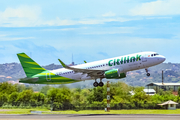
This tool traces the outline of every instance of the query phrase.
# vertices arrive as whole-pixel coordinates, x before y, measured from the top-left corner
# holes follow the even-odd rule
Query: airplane
[[[103,60],[88,63],[84,60],[85,64],[82,64],[73,66],[69,66],[59,59],[58,59],[61,64],[64,68],[62,68],[54,70],[47,70],[42,67],[33,60],[27,55],[25,53],[21,53],[17,54],[18,57],[25,73],[27,77],[26,78],[22,78],[18,81],[21,83],[42,84],[65,84],[83,81],[88,80],[96,80],[93,84],[94,87],[101,86],[101,88],[104,84],[101,80],[105,78],[108,79],[120,79],[125,78],[128,71],[132,71],[140,69],[145,69],[147,76],[150,76],[150,73],[148,72],[148,68],[159,64],[165,61],[165,57],[155,52],[140,52],[138,53],[137,53],[121,56]],[[98,84],[97,79],[101,79],[99,83]]]

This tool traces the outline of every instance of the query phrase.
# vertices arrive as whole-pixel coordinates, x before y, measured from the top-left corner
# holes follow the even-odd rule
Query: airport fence
[[[15,104],[13,105],[6,103],[0,105],[3,105],[0,107],[5,108],[44,108],[55,111],[62,110],[73,110],[77,111],[82,110],[104,110],[106,108],[106,104],[103,104],[95,106],[90,104],[91,105],[85,105],[87,106],[81,105],[80,104],[75,106],[75,105],[67,103],[63,104],[54,103],[53,105],[53,103],[49,104],[43,104],[39,105],[27,103],[28,104]],[[113,105],[113,103],[110,108],[112,109],[110,110],[115,110],[128,109],[126,110],[135,109],[166,109],[166,107],[164,106],[160,106],[155,103],[120,103],[116,104]],[[180,102],[177,106],[176,104],[176,108],[179,108],[180,110]]]

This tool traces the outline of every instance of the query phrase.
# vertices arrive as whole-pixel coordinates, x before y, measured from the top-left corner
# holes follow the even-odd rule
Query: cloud
[[[132,18],[118,17],[112,17],[108,16],[110,17],[101,17],[87,18],[75,20],[61,19],[58,17],[54,20],[52,20],[46,21],[41,23],[41,25],[50,26],[58,26],[73,25],[84,25],[99,24],[103,24],[107,22],[122,22],[134,20],[137,20],[137,18],[133,18],[132,20]]]
[[[7,7],[4,11],[0,11],[0,27],[26,27],[51,26],[58,26],[77,25],[84,25],[99,24],[103,24],[107,22],[111,22],[115,21],[122,22],[133,20],[134,20],[134,18],[120,17],[116,16],[116,14],[112,12],[111,11],[106,13],[99,16],[88,18],[89,17],[73,19],[71,18],[61,18],[60,16],[54,17],[56,18],[49,17],[45,19],[45,15],[44,18],[42,13],[41,15],[41,8],[38,6],[27,6],[23,5],[25,6],[20,6],[16,8]]]
[[[105,34],[107,35],[110,34],[108,35],[112,34],[110,35],[115,34],[122,34],[127,33],[125,34],[130,33],[132,33],[137,30],[138,30],[138,28],[132,27],[110,27],[112,28],[106,27],[108,28],[104,27],[106,28],[101,29],[103,28],[97,28],[92,30],[91,28],[91,30],[82,32],[82,34],[89,35],[94,35],[92,34],[97,35],[101,35]]]
[[[9,7],[4,10],[5,11],[0,11],[0,26],[3,27],[21,27],[36,26],[38,23],[40,12],[41,14],[41,9],[39,7],[35,6],[21,6],[17,8],[11,8]]]
[[[105,17],[109,17],[116,16],[116,14],[110,11],[111,12],[106,13],[101,16]]]
[[[36,37],[14,37],[13,35],[9,35],[5,34],[7,35],[0,35],[0,41],[10,41],[17,40],[21,40],[34,39]]]
[[[57,29],[44,29],[41,31],[73,31],[79,29],[77,28],[61,28]]]
[[[0,37],[4,37],[8,35],[2,34],[0,34]]]
[[[104,17],[98,17],[100,18],[89,19],[79,20],[79,22],[77,23],[82,24],[104,24],[108,22],[123,22],[135,20],[138,20],[140,18],[134,18],[120,17],[106,17],[108,18]]]
[[[57,26],[70,25],[74,25],[78,23],[79,22],[71,20],[65,19],[61,19],[58,17],[54,20],[52,20],[43,22],[44,25],[53,26]]]
[[[135,15],[150,16],[166,15],[176,15],[180,14],[180,9],[179,4],[180,6],[180,1],[178,0],[158,0],[156,1],[147,3],[143,3],[130,10],[131,14],[131,15]]]
[[[6,38],[0,39],[0,41],[6,41],[19,40],[23,40],[30,39],[34,39],[34,37],[14,37],[10,38]],[[1,38],[1,37],[0,36],[0,38]]]

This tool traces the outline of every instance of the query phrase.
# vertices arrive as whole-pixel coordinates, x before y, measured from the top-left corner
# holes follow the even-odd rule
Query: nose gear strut
[[[147,74],[146,74],[149,78],[150,74],[149,72],[148,74],[148,69],[145,69],[145,70]]]

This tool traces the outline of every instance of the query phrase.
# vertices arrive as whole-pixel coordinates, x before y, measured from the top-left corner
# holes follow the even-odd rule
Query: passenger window
[[[153,57],[153,54],[150,55]]]
[[[153,55],[156,56],[156,54]]]

